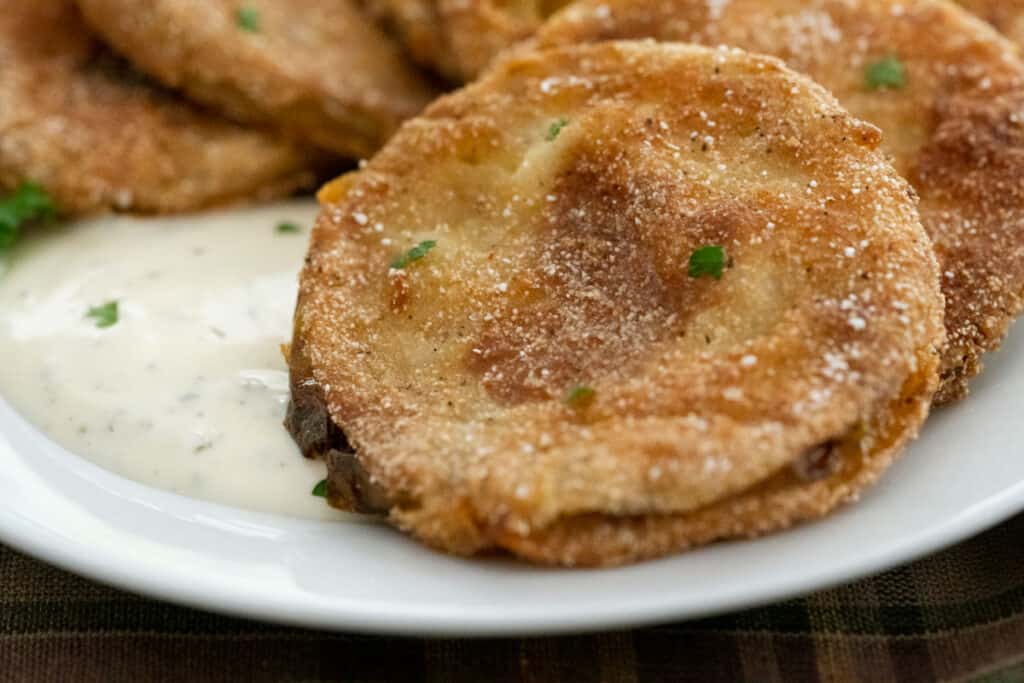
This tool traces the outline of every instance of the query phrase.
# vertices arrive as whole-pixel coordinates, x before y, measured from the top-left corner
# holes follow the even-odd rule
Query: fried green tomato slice
[[[406,126],[365,168],[326,187],[301,283],[290,359],[293,403],[287,422],[306,454],[329,460],[328,498],[342,508],[386,513],[391,522],[435,547],[463,555],[501,548],[541,563],[607,565],[654,557],[723,538],[762,534],[825,514],[873,481],[920,427],[932,399],[943,333],[937,263],[914,207],[913,192],[879,151],[880,131],[848,115],[825,90],[772,58],[686,45],[624,42],[558,48],[504,59],[473,85],[438,101]]]
[[[152,0],[143,4],[130,0],[78,0],[90,25],[133,63],[168,86],[180,90],[239,121],[274,125],[300,140],[311,142],[340,154],[357,158],[371,155],[405,119],[417,113],[436,93],[402,57],[396,44],[375,28],[351,0]]]
[[[322,156],[289,143],[272,133],[245,128],[170,95],[144,80],[98,44],[70,0],[47,0],[39,2],[8,3],[0,14],[0,195],[30,180],[43,187],[63,214],[73,215],[111,209],[142,212],[179,212],[241,199],[262,199],[289,193],[316,181],[312,169],[320,165]]]

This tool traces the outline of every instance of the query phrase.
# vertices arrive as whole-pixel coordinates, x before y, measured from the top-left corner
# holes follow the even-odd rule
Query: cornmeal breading
[[[145,72],[238,120],[277,126],[294,137],[351,157],[370,156],[406,118],[417,113],[436,93],[402,58],[397,47],[361,13],[352,0],[253,0],[242,3],[231,0],[153,0],[142,4],[132,0],[78,0],[93,28]]]
[[[163,92],[126,67],[95,41],[71,0],[41,0],[37,2],[3,1],[0,6],[0,193],[31,179],[46,188],[64,214],[86,213],[110,208],[146,212],[183,211],[234,200],[282,195],[316,181],[312,169],[321,163],[320,155],[290,144],[271,133],[244,128]]]
[[[922,223],[933,241],[943,274],[948,345],[943,357],[940,403],[966,396],[969,379],[980,371],[982,353],[997,348],[1024,303],[1024,84],[1024,67],[1013,46],[988,26],[957,6],[940,0],[735,0],[711,3],[699,0],[583,0],[555,17],[536,36],[541,46],[611,39],[652,38],[731,46],[777,56],[830,90],[851,113],[882,128],[884,149],[919,194]]]
[[[433,68],[454,82],[467,82],[472,80],[504,49],[531,35],[549,14],[566,4],[567,0],[413,0],[366,0],[367,9],[389,26],[411,55],[420,63]]]
[[[1024,0],[956,0],[962,5],[992,24],[1019,45],[1024,46]]]
[[[693,46],[624,42],[559,48],[504,58],[479,81],[438,101],[404,127],[364,169],[327,186],[301,282],[291,354],[293,402],[287,423],[306,454],[328,459],[331,502],[347,509],[386,512],[391,522],[436,547],[464,555],[501,547],[537,562],[604,566],[660,555],[717,539],[760,534],[825,514],[876,478],[925,419],[937,380],[942,308],[936,260],[916,213],[913,192],[878,150],[880,131],[848,115],[825,90],[770,58]]]

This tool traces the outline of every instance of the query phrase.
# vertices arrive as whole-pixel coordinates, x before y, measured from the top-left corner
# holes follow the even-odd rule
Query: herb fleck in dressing
[[[317,518],[340,517],[310,492],[325,475],[322,463],[304,461],[282,425],[288,394],[286,367],[278,346],[289,337],[297,280],[307,241],[273,230],[281,222],[310,226],[317,210],[311,201],[264,208],[166,219],[101,218],[73,225],[25,231],[0,282],[0,357],[0,394],[58,443],[106,468],[140,482],[199,498],[252,509]]]

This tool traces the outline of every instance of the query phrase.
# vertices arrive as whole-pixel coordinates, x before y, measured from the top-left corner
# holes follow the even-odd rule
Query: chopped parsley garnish
[[[242,29],[249,32],[255,33],[260,31],[260,15],[257,9],[250,7],[241,7],[237,9],[236,16],[237,25]]]
[[[312,496],[327,498],[327,480],[323,479],[315,485],[311,492]]]
[[[564,127],[569,123],[568,119],[564,117],[560,117],[550,125],[546,136],[546,141],[552,141],[556,139]]]
[[[688,275],[693,278],[698,278],[705,275],[720,279],[726,262],[724,249],[720,246],[705,246],[694,251],[689,258]]]
[[[568,393],[566,398],[566,402],[570,407],[578,409],[585,408],[591,404],[595,397],[596,393],[594,389],[586,385],[581,384],[573,387]]]
[[[282,234],[292,234],[301,233],[301,228],[296,224],[292,222],[279,222],[276,227],[276,232]]]
[[[90,308],[86,314],[86,317],[94,319],[97,328],[107,328],[116,324],[119,319],[119,306],[118,301],[114,300],[106,303],[100,306]]]
[[[404,269],[414,262],[420,260],[426,256],[437,244],[436,240],[424,240],[404,254],[398,257],[391,263],[390,267],[396,270],[400,270]]]
[[[865,69],[865,78],[868,89],[874,91],[881,89],[900,89],[906,84],[906,70],[904,64],[897,58],[893,56],[888,56],[881,60],[870,64]]]
[[[0,250],[4,250],[13,246],[19,237],[21,227],[28,222],[46,219],[52,217],[55,212],[55,208],[51,198],[42,188],[32,182],[25,182],[16,191],[0,200]]]

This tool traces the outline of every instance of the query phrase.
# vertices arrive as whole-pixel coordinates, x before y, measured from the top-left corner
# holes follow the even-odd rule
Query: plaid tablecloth
[[[630,631],[571,637],[494,640],[426,640],[371,637],[300,630],[223,617],[143,599],[72,576],[0,547],[0,681],[144,682],[151,681],[441,681],[565,681],[569,682],[668,681],[726,682],[979,680],[994,683],[1024,683],[1024,519],[1023,515],[983,535],[927,559],[873,578],[769,607],[704,620]]]

